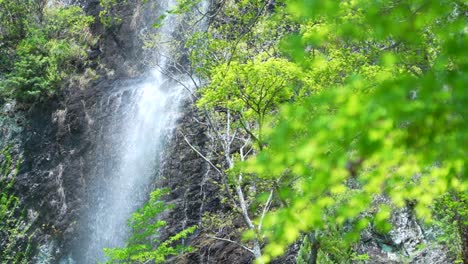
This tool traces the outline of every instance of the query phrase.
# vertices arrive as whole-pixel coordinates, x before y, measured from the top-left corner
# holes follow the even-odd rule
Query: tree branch
[[[204,235],[207,237],[213,239],[227,242],[232,243],[239,246],[244,249],[248,251],[253,254],[254,254],[254,251],[251,249],[235,241],[228,239],[217,237],[208,235]]]
[[[273,194],[273,190],[271,190],[269,196],[265,205],[262,212],[262,215],[261,215],[258,227],[258,231],[261,231],[264,218],[270,207],[271,202],[272,200]]]
[[[225,186],[227,194],[232,201],[235,207],[241,208],[240,207],[232,195],[229,188],[228,184],[226,180],[226,175],[222,172],[206,157],[190,143],[186,136],[181,132],[180,133],[186,142],[192,150],[193,150],[203,159],[220,175],[223,181],[223,185]]]
[[[193,150],[203,159],[214,169],[222,176],[224,176],[224,173],[223,173],[207,158],[191,144],[185,135],[181,132],[180,133],[183,137],[186,142],[192,150]]]

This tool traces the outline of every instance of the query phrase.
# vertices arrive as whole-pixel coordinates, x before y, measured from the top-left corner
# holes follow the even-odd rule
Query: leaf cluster
[[[195,232],[197,226],[193,226],[183,230],[163,241],[159,240],[159,230],[167,225],[165,221],[158,219],[159,215],[172,207],[165,204],[161,199],[164,195],[168,193],[168,189],[157,189],[151,193],[150,200],[146,203],[133,214],[127,223],[132,228],[132,235],[127,241],[126,246],[122,248],[107,248],[103,250],[108,258],[107,263],[146,263],[149,261],[153,261],[157,263],[162,263],[170,256],[175,256],[183,252],[191,251],[191,248],[176,243]]]
[[[296,240],[301,232],[313,229],[322,229],[328,224],[340,224],[357,217],[371,206],[373,197],[380,194],[390,197],[393,204],[400,207],[412,202],[419,217],[429,220],[434,199],[450,190],[466,191],[465,149],[458,147],[466,143],[466,96],[464,92],[466,85],[466,37],[461,9],[463,5],[441,1],[292,1],[286,5],[294,17],[301,21],[303,29],[297,35],[297,42],[287,41],[288,54],[309,74],[309,85],[315,88],[313,93],[282,106],[279,122],[271,131],[266,149],[252,160],[249,171],[267,178],[279,177],[286,173],[292,173],[299,179],[293,187],[284,186],[288,196],[289,206],[269,215],[264,224],[272,228],[267,234],[271,242],[265,249],[265,260],[283,253],[284,246]],[[356,192],[345,201],[338,201],[333,197],[350,189],[349,180],[356,180],[362,191]],[[376,215],[375,221],[384,223],[390,215],[388,207]],[[324,209],[336,206],[336,215]],[[357,225],[357,231],[366,226]]]
[[[389,218],[393,208],[412,206],[418,218],[429,221],[433,215],[434,202],[446,193],[464,194],[467,190],[465,159],[467,137],[466,106],[467,66],[466,4],[461,1],[335,0],[292,0],[288,1],[224,1],[212,10],[216,15],[206,31],[195,33],[186,44],[194,73],[205,79],[206,85],[198,90],[198,106],[210,115],[214,134],[221,134],[218,140],[229,143],[230,138],[258,143],[256,149],[249,153],[251,159],[226,172],[247,177],[240,190],[256,187],[254,183],[265,180],[274,191],[274,210],[266,214],[259,240],[266,242],[259,262],[267,262],[280,255],[303,234],[318,231],[319,240],[334,242],[322,244],[322,259],[366,259],[348,250],[350,245],[359,238],[360,231],[371,225],[382,231],[389,231]],[[375,208],[374,199],[381,196],[388,197],[389,204]],[[458,214],[457,223],[466,224],[460,217],[466,202],[454,208]],[[228,156],[235,159],[237,149],[228,148]],[[361,217],[372,214],[372,219]],[[442,207],[451,208],[446,202]]]

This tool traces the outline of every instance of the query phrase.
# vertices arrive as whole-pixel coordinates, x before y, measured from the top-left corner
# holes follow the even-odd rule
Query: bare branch
[[[203,159],[220,175],[222,180],[223,180],[223,185],[225,186],[226,190],[227,193],[232,202],[236,207],[240,208],[241,206],[237,204],[236,200],[235,200],[230,191],[228,184],[226,180],[226,175],[222,172],[206,157],[197,149],[191,144],[185,135],[181,132],[180,133],[186,142],[192,150],[193,150]]]
[[[238,112],[240,116],[239,120],[242,127],[247,134],[250,135],[255,142],[259,142],[258,138],[254,135],[252,131],[248,128],[242,117],[242,113]]]
[[[181,132],[180,133],[183,137],[186,142],[190,147],[193,150],[202,158],[214,169],[222,176],[224,177],[224,173],[223,173],[207,158],[191,144],[185,135]]]
[[[270,207],[273,195],[273,190],[271,190],[269,196],[265,205],[262,212],[262,215],[261,215],[258,227],[258,231],[261,231],[264,218]]]
[[[228,239],[217,237],[208,235],[204,235],[207,237],[213,239],[227,242],[232,243],[239,246],[244,249],[248,251],[253,254],[254,254],[254,251],[251,249],[235,241]]]

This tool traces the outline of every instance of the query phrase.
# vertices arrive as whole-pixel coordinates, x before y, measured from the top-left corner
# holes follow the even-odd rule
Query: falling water
[[[160,162],[164,143],[171,131],[177,115],[177,107],[182,97],[181,88],[166,81],[161,74],[156,74],[140,82],[133,84],[121,93],[116,94],[113,103],[118,105],[117,107],[126,109],[125,117],[119,119],[124,122],[116,125],[115,129],[122,129],[121,133],[115,132],[114,141],[106,142],[104,147],[119,153],[107,155],[108,159],[103,166],[105,171],[92,189],[90,200],[96,202],[91,206],[88,217],[90,232],[84,254],[87,263],[95,263],[103,258],[102,249],[106,247],[112,247],[123,246],[128,234],[126,223],[129,217],[145,200],[151,188],[151,184],[157,174],[158,166]],[[129,99],[134,101],[127,105],[120,101],[127,91]]]
[[[73,257],[75,263],[96,263],[105,259],[102,248],[119,247],[124,246],[129,235],[129,231],[126,223],[133,212],[143,204],[151,190],[163,156],[164,145],[173,130],[178,114],[178,107],[184,96],[185,87],[174,81],[157,71],[150,71],[147,76],[139,80],[129,80],[114,87],[109,96],[102,101],[100,107],[103,117],[101,130],[96,137],[97,147],[95,153],[97,165],[96,169],[92,174],[92,181],[88,187],[88,207],[84,216],[82,238],[74,250]],[[164,71],[169,71],[167,58],[171,56],[169,47],[163,45],[158,47],[158,65]],[[160,31],[162,36],[170,37],[178,25],[172,16],[168,16]],[[174,5],[174,1],[168,1],[166,8],[170,8]],[[100,121],[98,117],[96,122]]]

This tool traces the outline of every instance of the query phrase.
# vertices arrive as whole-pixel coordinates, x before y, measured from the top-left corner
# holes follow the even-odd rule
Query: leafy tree
[[[245,161],[247,157],[263,147],[262,142],[263,129],[266,116],[279,104],[293,98],[295,83],[300,73],[300,68],[284,59],[273,58],[260,54],[254,60],[243,63],[232,61],[213,67],[210,73],[211,83],[199,90],[201,97],[198,102],[199,107],[206,110],[207,117],[210,121],[210,127],[216,139],[225,172],[213,166],[223,179],[224,184],[223,188],[229,197],[229,204],[233,206],[243,220],[245,227],[253,241],[252,248],[245,246],[255,257],[260,257],[262,244],[264,243],[261,233],[263,218],[271,206],[275,185],[270,182],[261,182],[253,175],[244,173],[235,169],[237,163]],[[264,201],[257,203],[253,203],[255,197],[262,192],[266,193]],[[261,218],[257,221],[253,221],[256,216]]]
[[[238,122],[256,143],[261,143],[262,129],[267,115],[280,104],[290,100],[294,94],[294,84],[299,78],[301,72],[300,68],[286,60],[281,58],[270,58],[260,55],[245,63],[240,63],[236,61],[232,61],[228,64],[222,64],[214,68],[210,74],[211,80],[209,85],[200,89],[201,98],[198,102],[198,107],[207,107],[211,110],[218,106],[231,111],[237,116]]]
[[[196,226],[188,228],[174,235],[163,241],[159,240],[159,234],[158,230],[166,226],[166,222],[158,219],[159,215],[171,207],[160,200],[168,191],[164,189],[157,189],[151,193],[149,201],[141,208],[136,211],[129,220],[129,225],[132,230],[132,236],[128,239],[125,248],[111,248],[103,249],[108,258],[107,263],[146,263],[149,261],[153,261],[157,263],[162,263],[170,256],[175,256],[183,252],[191,251],[190,247],[179,245],[173,245],[182,239],[186,238],[196,230]]]
[[[451,1],[288,1],[287,8],[306,28],[294,36],[300,40],[294,43],[289,39],[290,56],[309,71],[312,77],[338,62],[346,71],[328,80],[333,74],[326,71],[323,88],[311,95],[283,106],[280,119],[267,140],[269,146],[254,158],[246,170],[269,179],[280,177],[285,173],[292,173],[298,180],[292,185],[282,185],[282,192],[288,199],[288,206],[269,214],[264,223],[270,229],[265,234],[271,243],[265,247],[263,262],[282,254],[285,246],[296,240],[300,233],[323,228],[328,224],[339,225],[356,218],[371,206],[374,196],[381,194],[390,197],[393,206],[401,207],[410,202],[415,204],[415,211],[420,218],[430,219],[433,200],[448,191],[465,193],[467,186],[464,158],[467,150],[459,147],[466,143],[467,128],[465,121],[467,97],[464,92],[467,83],[466,38],[464,17],[467,8],[464,4]],[[331,57],[335,48],[363,58],[361,66],[352,68],[353,61],[337,61]],[[386,226],[390,208],[383,205],[373,221],[375,225]],[[347,233],[347,238],[353,240],[359,237],[357,232],[368,225],[369,219],[361,219],[355,222],[355,232]],[[342,202],[334,198],[352,188],[351,182],[357,183],[359,190]],[[332,215],[327,208],[332,206],[338,208]]]
[[[434,200],[447,192],[462,198],[467,187],[464,157],[467,131],[465,122],[467,98],[463,90],[467,83],[466,25],[467,5],[461,1],[397,0],[371,1],[358,0],[348,1],[283,0],[279,1],[223,1],[210,11],[214,18],[206,32],[196,32],[185,45],[191,68],[183,70],[194,80],[196,75],[204,79],[202,88],[195,82],[197,104],[206,115],[220,159],[216,165],[202,155],[222,177],[225,194],[235,210],[244,220],[247,237],[252,238],[254,256],[263,253],[258,262],[266,262],[284,253],[285,248],[304,234],[315,233],[320,245],[319,258],[325,254],[350,259],[365,259],[367,255],[348,254],[350,245],[359,238],[359,232],[371,224],[384,231],[389,229],[388,219],[392,209],[408,205],[413,206],[418,217],[430,221]],[[458,199],[456,219],[463,239],[467,223],[461,217],[467,201]],[[374,204],[374,197],[382,195],[390,199],[390,204]],[[260,197],[255,204],[254,197]]]

